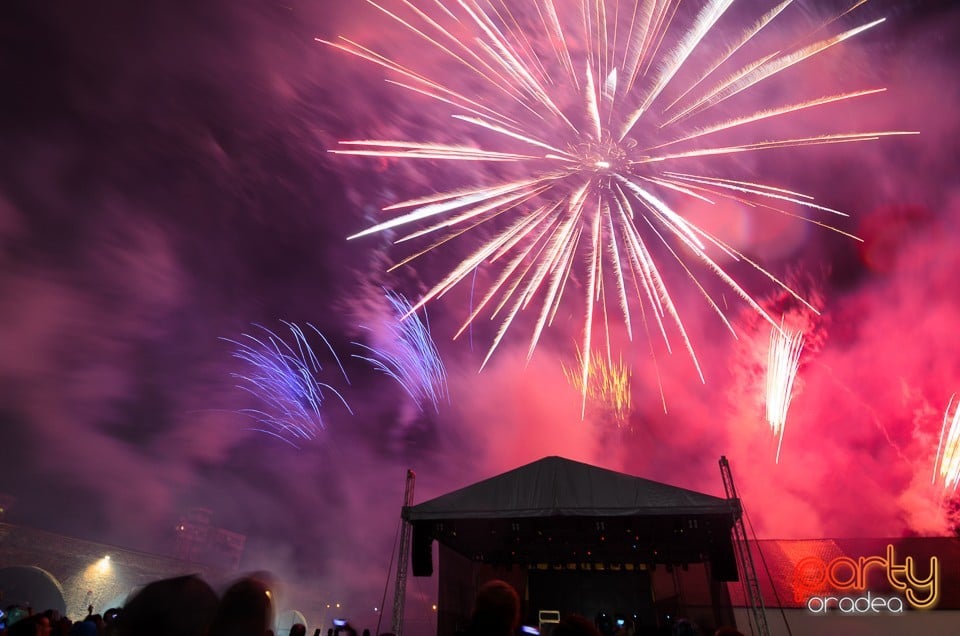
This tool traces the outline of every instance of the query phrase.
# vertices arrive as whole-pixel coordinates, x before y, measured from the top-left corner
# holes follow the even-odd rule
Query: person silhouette
[[[467,633],[471,636],[511,636],[516,633],[520,622],[520,601],[516,590],[506,581],[495,579],[482,585],[478,591],[475,598],[474,607]]]

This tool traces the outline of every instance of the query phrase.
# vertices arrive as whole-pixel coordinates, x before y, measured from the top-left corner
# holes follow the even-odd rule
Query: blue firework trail
[[[353,414],[342,394],[329,384],[319,380],[323,368],[303,329],[298,324],[282,321],[292,335],[292,344],[276,333],[263,325],[255,324],[265,335],[259,337],[246,333],[242,334],[240,340],[222,339],[236,346],[231,356],[247,364],[247,372],[230,374],[239,381],[238,387],[254,396],[263,404],[263,408],[242,409],[240,412],[254,419],[259,426],[253,429],[276,437],[295,447],[300,442],[315,439],[325,426],[322,410],[329,395],[335,396]],[[313,324],[306,326],[323,340],[348,385],[349,380],[339,359],[326,337]]]
[[[431,405],[435,412],[439,412],[439,402],[449,399],[445,368],[432,337],[425,310],[423,320],[404,296],[388,290],[386,297],[392,311],[392,318],[384,321],[383,326],[387,330],[386,346],[374,347],[359,343],[353,343],[365,350],[367,354],[355,354],[354,357],[367,361],[377,370],[394,379],[414,401],[422,412],[427,404]]]

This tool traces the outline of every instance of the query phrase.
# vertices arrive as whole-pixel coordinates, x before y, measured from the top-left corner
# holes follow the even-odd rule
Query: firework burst
[[[248,369],[247,373],[231,373],[232,377],[242,382],[237,387],[255,396],[264,405],[262,409],[245,409],[240,412],[254,419],[259,425],[257,430],[279,438],[295,447],[300,442],[313,439],[325,428],[322,409],[328,393],[336,396],[351,413],[350,408],[340,393],[329,384],[319,380],[323,368],[303,329],[294,323],[284,322],[292,337],[292,345],[263,325],[256,325],[265,335],[260,337],[244,333],[241,340],[222,339],[235,346],[232,356],[243,362]],[[317,328],[308,323],[308,328],[318,336],[328,348],[345,380],[349,381],[341,364],[329,342]]]
[[[797,375],[801,353],[804,345],[803,332],[780,328],[771,330],[765,386],[766,418],[772,432],[777,439],[777,447],[775,460],[778,464],[789,407],[792,400],[794,384]]]
[[[374,368],[395,380],[423,411],[425,405],[430,404],[437,413],[440,401],[447,399],[448,395],[445,369],[432,336],[425,312],[423,321],[405,297],[394,292],[387,292],[386,297],[391,309],[391,318],[383,323],[388,333],[384,346],[373,347],[359,343],[354,343],[367,351],[370,355],[354,355],[372,364]]]
[[[413,140],[345,140],[332,153],[440,162],[481,162],[489,179],[486,183],[426,195],[385,207],[394,216],[349,238],[409,228],[396,242],[423,239],[427,244],[397,266],[462,236],[474,236],[480,243],[415,303],[411,312],[440,297],[481,267],[491,270],[490,284],[471,307],[458,336],[482,313],[501,321],[481,369],[522,310],[535,311],[527,358],[555,318],[568,289],[580,287],[583,315],[579,385],[586,401],[595,328],[612,313],[619,314],[629,339],[641,325],[647,336],[658,332],[671,351],[670,333],[677,333],[703,381],[699,362],[659,261],[673,262],[695,286],[729,330],[733,327],[699,273],[710,273],[778,330],[779,326],[728,271],[725,261],[744,263],[805,303],[801,297],[758,263],[684,214],[688,204],[707,205],[726,199],[744,207],[787,215],[846,234],[820,218],[846,215],[813,202],[813,197],[730,174],[733,155],[772,149],[866,141],[907,131],[832,132],[765,138],[764,126],[794,114],[870,97],[885,90],[871,87],[768,104],[759,109],[739,106],[737,95],[757,93],[787,70],[877,25],[882,19],[836,31],[833,17],[790,44],[761,36],[788,9],[788,0],[764,12],[732,39],[727,37],[732,0],[707,0],[694,15],[685,15],[678,0],[532,0],[366,1],[418,44],[406,49],[411,58],[395,58],[347,37],[321,42],[384,68],[392,85],[446,110],[453,119],[438,134],[472,139],[460,144]],[[601,330],[609,344],[609,324]]]
[[[956,400],[956,395],[952,395],[944,416],[933,472],[933,483],[941,485],[945,495],[952,495],[960,484],[960,404]]]

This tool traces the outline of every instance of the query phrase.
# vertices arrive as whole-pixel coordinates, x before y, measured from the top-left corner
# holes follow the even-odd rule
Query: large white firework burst
[[[685,215],[685,206],[731,200],[739,205],[789,215],[844,233],[821,219],[844,213],[815,203],[811,196],[703,168],[742,153],[781,148],[873,140],[905,131],[818,132],[808,136],[769,136],[770,123],[791,115],[883,92],[874,86],[738,108],[737,94],[760,91],[781,73],[881,23],[881,19],[842,29],[837,14],[791,42],[762,36],[792,2],[788,0],[759,11],[748,24],[730,16],[733,0],[708,0],[690,13],[675,0],[364,0],[415,43],[396,56],[381,53],[374,42],[365,44],[346,37],[320,41],[386,69],[392,85],[451,115],[449,136],[461,130],[465,143],[452,144],[420,140],[344,140],[333,153],[442,162],[463,161],[510,165],[511,170],[488,170],[486,182],[406,200],[384,208],[393,216],[350,238],[410,228],[398,241],[426,241],[405,263],[460,236],[476,236],[480,243],[413,305],[412,311],[443,295],[479,268],[490,268],[489,286],[471,306],[460,333],[484,312],[501,323],[483,362],[484,366],[520,312],[535,311],[528,355],[532,355],[545,329],[554,319],[573,275],[581,282],[583,314],[581,386],[587,387],[595,331],[610,340],[609,315],[618,313],[630,339],[638,325],[661,334],[670,349],[671,322],[703,379],[696,353],[661,270],[663,258],[681,268],[728,328],[733,328],[700,276],[710,272],[779,330],[779,326],[725,268],[728,261],[746,263],[789,292],[773,273]]]

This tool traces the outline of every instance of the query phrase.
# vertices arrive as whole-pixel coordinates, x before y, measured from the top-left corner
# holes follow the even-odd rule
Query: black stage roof
[[[414,525],[414,574],[426,574],[433,566],[424,567],[425,550],[436,540],[471,560],[500,565],[552,565],[589,564],[593,567],[623,564],[679,564],[732,559],[731,528],[739,512],[739,505],[728,500],[554,456],[547,457],[403,510],[403,517]]]

